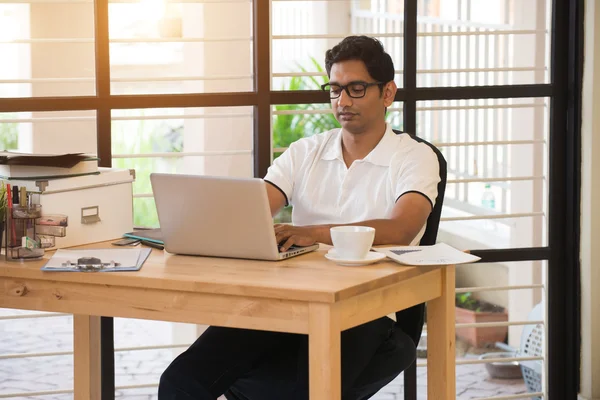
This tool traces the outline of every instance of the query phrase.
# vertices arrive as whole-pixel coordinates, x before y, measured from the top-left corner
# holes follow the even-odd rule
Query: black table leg
[[[114,346],[114,321],[112,317],[101,317],[100,325],[101,335],[101,399],[104,400],[115,400],[115,369]]]
[[[404,400],[417,400],[417,388],[416,359],[404,372]]]

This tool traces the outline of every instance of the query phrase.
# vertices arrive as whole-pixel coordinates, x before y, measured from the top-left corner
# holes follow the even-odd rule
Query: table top
[[[5,261],[3,255],[0,259],[0,278],[31,279],[62,282],[73,282],[82,284],[139,287],[187,292],[210,293],[332,303],[392,284],[415,277],[441,267],[416,267],[404,266],[388,260],[365,266],[340,266],[324,257],[330,246],[321,245],[319,250],[281,261],[263,261],[176,255],[154,249],[139,272],[49,272],[39,270],[54,252],[46,252],[45,259],[20,262]],[[116,248],[108,242],[77,247],[79,248]]]

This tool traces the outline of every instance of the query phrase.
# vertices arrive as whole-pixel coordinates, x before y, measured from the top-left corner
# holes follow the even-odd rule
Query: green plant
[[[474,298],[472,292],[467,292],[463,293],[456,293],[455,305],[458,307],[468,309],[474,311],[480,311],[479,302],[478,300]]]
[[[476,312],[502,312],[504,308],[475,298],[472,292],[466,292],[464,293],[456,293],[455,298],[455,306],[461,308],[467,309]]]

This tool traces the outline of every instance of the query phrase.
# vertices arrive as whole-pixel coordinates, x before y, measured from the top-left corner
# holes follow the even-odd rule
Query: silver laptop
[[[276,241],[265,183],[262,179],[248,178],[214,177],[193,175],[152,173],[150,177],[158,214],[159,221],[166,252],[179,254],[268,260],[281,260],[315,250],[319,246],[293,247],[285,252],[280,252]]]

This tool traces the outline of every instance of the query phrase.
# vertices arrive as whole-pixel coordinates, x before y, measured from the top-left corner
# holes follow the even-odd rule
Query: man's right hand
[[[287,251],[292,245],[303,246],[309,246],[315,244],[318,239],[318,226],[301,226],[301,227],[285,224],[277,224],[274,226],[277,244],[280,244],[280,251]]]

